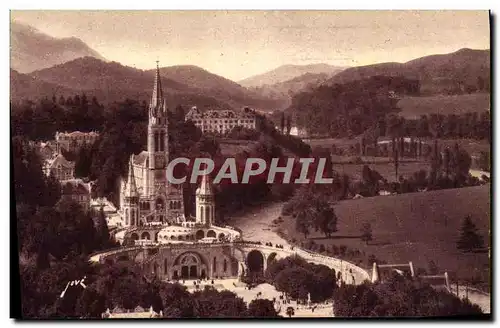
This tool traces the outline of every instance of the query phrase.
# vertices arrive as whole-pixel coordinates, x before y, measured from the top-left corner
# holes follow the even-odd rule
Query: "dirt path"
[[[468,298],[471,303],[476,304],[481,308],[484,313],[491,313],[491,295],[469,288],[466,288],[466,286],[459,286],[459,291],[458,296],[461,298]],[[456,291],[452,289],[452,290],[456,296]]]

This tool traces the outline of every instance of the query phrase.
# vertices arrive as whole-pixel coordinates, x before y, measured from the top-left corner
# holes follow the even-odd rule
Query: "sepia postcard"
[[[10,277],[11,317],[17,319],[143,319],[147,321],[179,319],[266,319],[295,320],[301,318],[431,318],[491,320],[492,271],[491,242],[491,90],[490,25],[492,16],[489,11],[301,11],[281,10],[229,11],[225,10],[153,11],[10,10],[10,38],[11,230],[12,271]]]

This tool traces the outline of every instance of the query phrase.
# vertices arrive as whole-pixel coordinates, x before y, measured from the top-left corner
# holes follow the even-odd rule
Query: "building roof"
[[[76,165],[74,164],[76,163],[68,161],[62,154],[58,154],[49,164],[50,168],[53,168],[60,165],[61,166],[67,168],[72,168]]]
[[[145,163],[148,158],[149,154],[147,151],[143,151],[137,155],[134,155],[133,158],[133,164],[138,165],[146,166],[145,165]]]
[[[186,119],[201,118],[233,118],[237,119],[242,118],[254,118],[255,116],[254,112],[249,109],[244,109],[243,111],[223,110],[212,110],[200,111],[197,107],[193,107],[186,115]]]
[[[96,136],[96,138],[99,134],[99,133],[94,131],[88,132],[75,131],[71,132],[56,132],[56,137],[60,135],[64,135],[69,137],[73,137],[90,136]]]

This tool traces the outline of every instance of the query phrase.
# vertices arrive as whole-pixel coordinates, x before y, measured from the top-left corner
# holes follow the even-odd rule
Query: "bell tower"
[[[214,224],[215,220],[215,208],[214,195],[210,181],[209,175],[204,175],[201,182],[200,187],[196,191],[196,224],[203,225],[208,227]]]
[[[182,186],[178,185],[171,185],[167,178],[167,167],[169,160],[168,110],[163,92],[161,81],[159,65],[158,60],[152,95],[148,110],[148,133],[147,140],[148,162],[147,172],[148,176],[147,191],[147,196],[150,202],[150,208],[155,212],[154,216],[149,216],[147,221],[153,221],[167,223],[182,221],[180,217],[184,217],[184,207]]]
[[[148,111],[149,113],[147,145],[149,167],[147,168],[149,179],[149,190],[150,208],[155,210],[157,214],[149,220],[158,221],[166,221],[166,198],[167,190],[166,169],[169,157],[168,140],[168,127],[167,114],[168,112],[162,89],[159,66],[158,60],[157,65],[156,73],[151,100]]]

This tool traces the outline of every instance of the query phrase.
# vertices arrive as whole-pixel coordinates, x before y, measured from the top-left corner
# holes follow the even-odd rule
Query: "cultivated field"
[[[490,108],[490,95],[487,93],[473,93],[475,94],[455,95],[446,96],[442,95],[423,97],[404,97],[398,102],[398,106],[401,110],[400,115],[401,115],[407,118],[417,118],[421,115],[434,113],[446,115],[451,114],[462,114],[468,112],[482,112]]]
[[[350,249],[359,249],[367,257],[373,253],[378,259],[393,263],[404,263],[412,260],[415,266],[428,269],[429,261],[433,260],[441,272],[447,271],[452,275],[456,273],[460,278],[467,278],[478,274],[485,283],[489,284],[489,258],[486,252],[480,253],[464,254],[456,250],[456,242],[460,233],[460,227],[465,216],[470,215],[478,228],[485,241],[485,246],[488,246],[488,231],[491,217],[490,206],[490,184],[484,186],[387,196],[342,201],[335,205],[335,210],[338,217],[338,232],[330,239],[325,239],[323,234],[314,231],[310,237],[317,243],[341,245],[345,245]],[[294,231],[294,218],[287,217],[280,227],[285,234],[300,240],[304,236]],[[369,221],[373,231],[373,241],[367,245],[359,238],[361,225]]]

